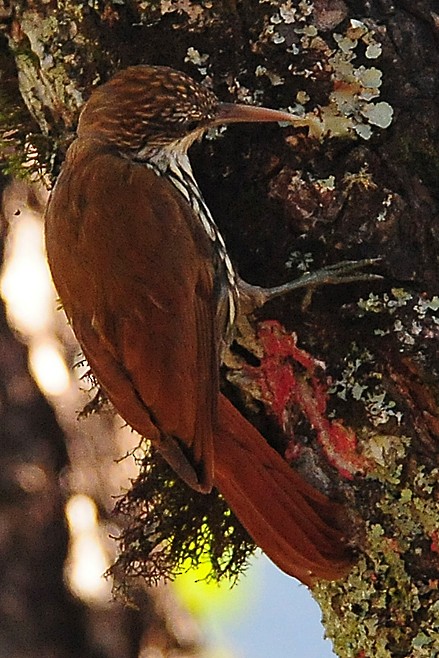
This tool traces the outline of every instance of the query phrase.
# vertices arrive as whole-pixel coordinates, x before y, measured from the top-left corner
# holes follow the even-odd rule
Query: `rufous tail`
[[[214,434],[215,474],[215,485],[222,494],[234,512],[256,543],[279,568],[311,587],[316,580],[336,580],[348,572],[352,559],[339,526],[342,508],[308,483],[271,447],[253,425],[246,420],[224,395],[219,395],[218,426]]]

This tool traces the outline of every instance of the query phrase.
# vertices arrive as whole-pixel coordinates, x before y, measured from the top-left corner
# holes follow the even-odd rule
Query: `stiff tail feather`
[[[309,586],[316,580],[336,580],[347,573],[352,562],[352,558],[339,528],[341,507],[309,484],[296,472],[282,458],[224,396],[220,394],[218,412],[218,425],[214,434],[215,470],[215,485],[221,493],[256,543],[279,568]]]

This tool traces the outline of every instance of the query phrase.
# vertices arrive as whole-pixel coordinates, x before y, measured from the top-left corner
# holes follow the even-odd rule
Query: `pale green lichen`
[[[277,86],[285,83],[285,79],[280,76],[275,72],[268,69],[262,65],[258,65],[255,70],[256,77],[260,77],[265,76],[269,79],[272,86]]]
[[[367,392],[365,401],[365,409],[369,419],[375,427],[388,423],[393,418],[395,418],[399,426],[401,424],[403,417],[403,412],[397,408],[396,402],[390,398],[386,391],[379,390],[377,386],[373,392]]]
[[[313,254],[310,252],[302,252],[298,250],[293,250],[290,254],[284,266],[288,269],[295,269],[302,273],[308,272],[311,270],[314,260]]]
[[[362,555],[346,579],[335,583],[320,583],[313,589],[313,595],[322,607],[327,634],[333,640],[336,653],[341,658],[416,658],[437,656],[439,651],[439,594],[437,578],[428,576],[428,571],[433,562],[431,550],[437,551],[437,534],[439,530],[439,509],[436,501],[439,491],[439,468],[429,469],[424,465],[407,471],[408,450],[412,441],[407,437],[376,435],[363,438],[364,454],[374,465],[367,477],[368,482],[376,482],[373,508],[369,508],[365,535],[361,542]],[[428,569],[424,576],[410,566],[421,559]],[[437,568],[432,567],[432,574],[437,573]]]
[[[160,10],[162,15],[174,12],[185,13],[188,18],[195,21],[199,19],[203,11],[203,9],[199,4],[191,2],[190,0],[161,0],[159,4],[160,4]],[[155,3],[156,5],[159,3]]]
[[[367,141],[372,136],[374,127],[385,129],[391,125],[393,118],[393,109],[387,101],[370,102],[380,96],[383,73],[378,67],[365,64],[355,65],[355,61],[364,49],[366,60],[378,61],[382,54],[382,47],[376,30],[368,23],[355,19],[349,21],[343,32],[332,32],[332,42],[328,36],[324,17],[326,9],[315,7],[313,3],[304,0],[297,4],[290,1],[281,4],[271,3],[274,9],[259,36],[259,42],[268,41],[285,49],[288,54],[294,58],[301,53],[317,53],[319,64],[324,63],[325,69],[330,71],[333,84],[333,89],[329,96],[327,105],[309,111],[299,102],[290,104],[290,110],[307,119],[310,132],[314,137],[322,139],[328,136],[346,137],[359,136]],[[295,77],[313,78],[321,75],[321,68],[299,69],[293,60],[289,68]],[[263,73],[275,84],[281,84],[284,80],[265,66]]]
[[[20,97],[16,97],[5,89],[0,100],[0,168],[3,174],[26,179],[33,182],[41,180],[45,170],[50,169],[53,145],[49,138],[33,131],[35,126]]]
[[[312,593],[322,607],[327,635],[332,639],[336,653],[342,658],[393,658],[398,655],[407,658],[433,657],[439,646],[439,595],[435,581],[419,581],[410,572],[406,557],[420,539],[428,538],[431,531],[439,527],[439,517],[437,504],[431,494],[433,487],[437,489],[438,471],[432,471],[427,476],[422,468],[410,488],[408,484],[402,489],[389,486],[376,506],[384,516],[383,523],[370,523],[367,527],[363,556],[359,560],[346,580],[335,583],[318,584]],[[383,529],[384,523],[393,530],[391,535]]]
[[[381,56],[382,52],[382,45],[379,43],[372,43],[366,47],[365,56],[369,59],[375,59]]]
[[[379,223],[386,221],[389,209],[391,207],[394,200],[395,196],[393,193],[389,192],[383,200],[382,203],[382,209],[377,216],[376,221]]]
[[[357,541],[363,554],[345,581],[316,586],[314,594],[323,608],[328,635],[333,639],[336,653],[342,658],[431,658],[439,655],[439,508],[437,502],[439,494],[439,468],[414,461],[423,459],[413,448],[414,437],[400,436],[383,432],[371,436],[364,430],[359,436],[363,454],[369,465],[364,483],[358,483],[356,507],[363,518],[369,519],[364,535]],[[357,303],[361,315],[381,316],[403,345],[405,351],[415,345],[417,360],[422,362],[423,349],[428,356],[437,339],[439,297],[410,292],[402,288],[394,288],[389,292],[371,295]],[[395,404],[380,386],[379,372],[372,353],[352,345],[343,373],[335,383],[335,391],[343,396],[361,400],[366,408],[373,392],[376,397],[374,403],[379,418],[384,409],[383,420],[397,410]],[[434,369],[434,358],[424,362]],[[399,390],[399,380],[396,376],[393,382]],[[403,379],[400,393],[406,394]],[[407,425],[413,429],[413,420]],[[428,413],[434,414],[433,406]]]
[[[378,480],[382,482],[386,482],[390,485],[399,485],[407,450],[411,443],[410,437],[390,434],[383,434],[377,433],[367,437],[367,440],[362,441],[364,455],[372,465],[368,473],[368,477],[373,480]]]
[[[375,357],[366,349],[361,349],[354,343],[350,346],[349,355],[346,359],[345,365],[338,378],[334,380],[329,392],[344,401],[350,399],[361,401],[371,424],[377,427],[385,424],[394,419],[400,424],[403,417],[402,411],[382,386],[382,375],[375,367]]]
[[[336,395],[341,399],[346,400],[349,395],[352,395],[352,391],[357,384],[358,380],[357,378],[359,370],[366,364],[374,364],[374,356],[366,349],[360,350],[356,343],[352,343],[349,350],[349,356],[346,360],[345,366],[340,374],[339,378],[334,380],[330,389],[329,392]],[[367,389],[367,385],[363,388]]]
[[[370,293],[367,299],[361,298],[357,303],[361,316],[368,313],[381,314],[386,314],[390,316],[397,316],[386,331],[376,330],[375,335],[380,336],[387,335],[391,330],[395,333],[399,342],[406,347],[415,347],[420,339],[428,341],[438,340],[439,314],[439,298],[436,294],[429,297],[424,294],[415,294],[402,288],[392,288],[390,292],[377,295]]]
[[[335,34],[334,38],[340,49],[328,58],[333,68],[333,78],[338,84],[330,96],[332,103],[324,110],[331,115],[338,115],[345,120],[345,126],[342,121],[338,127],[343,131],[354,131],[360,136],[367,140],[371,137],[373,124],[385,129],[391,124],[393,116],[393,110],[387,102],[369,103],[379,96],[382,83],[382,71],[376,67],[361,65],[355,68],[354,61],[357,57],[356,50],[359,44],[366,45],[369,50],[375,48],[372,52],[376,54],[375,59],[379,57],[379,44],[375,39],[374,31],[369,29],[362,21],[351,20],[349,26],[344,34]]]
[[[381,128],[388,128],[392,121],[393,115],[393,111],[390,105],[385,102],[381,102],[374,104],[368,104],[360,109],[360,113],[367,119],[369,123],[377,126]]]
[[[439,298],[436,294],[431,299],[427,298],[419,298],[414,308],[414,309],[418,314],[420,318],[424,318],[429,311],[436,313],[439,309]]]
[[[52,116],[62,120],[67,127],[72,125],[83,102],[82,94],[69,77],[66,68],[66,58],[62,50],[62,42],[73,39],[76,31],[74,21],[64,16],[65,33],[62,38],[60,34],[60,18],[53,15],[44,17],[34,12],[25,12],[21,18],[21,27],[29,42],[29,52],[20,48],[16,50],[16,60],[21,94],[30,112],[36,119],[43,133],[48,135],[53,127],[52,122],[48,122],[47,116],[48,110]]]
[[[394,314],[398,308],[406,306],[409,302],[413,300],[413,294],[403,288],[392,288],[390,294],[386,292],[380,295],[370,293],[367,299],[360,298],[358,302],[357,301],[358,308],[367,313],[371,312],[376,313],[385,313]]]
[[[200,51],[193,47],[188,47],[184,61],[192,64],[197,67],[199,73],[203,76],[207,76],[207,67],[210,56],[208,53],[200,53]]]

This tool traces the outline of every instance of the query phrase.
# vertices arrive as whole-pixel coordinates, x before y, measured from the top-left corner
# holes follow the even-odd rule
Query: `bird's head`
[[[264,108],[220,102],[214,93],[185,74],[167,67],[139,65],[130,67],[117,73],[112,79],[95,90],[82,111],[78,126],[78,136],[102,139],[115,147],[122,153],[133,157],[141,154],[146,157],[160,149],[174,146],[186,149],[205,131],[213,126],[236,122],[293,121],[294,117],[288,113]]]

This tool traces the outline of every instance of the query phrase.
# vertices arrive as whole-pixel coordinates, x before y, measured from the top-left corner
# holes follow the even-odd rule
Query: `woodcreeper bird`
[[[317,579],[336,579],[349,568],[350,558],[336,519],[341,508],[297,474],[219,390],[220,357],[243,301],[255,304],[314,280],[294,282],[268,290],[243,283],[233,267],[223,239],[195,181],[186,151],[209,127],[236,122],[272,122],[293,120],[287,112],[220,102],[213,93],[184,74],[166,67],[141,65],[123,70],[93,92],[80,116],[76,139],[70,147],[46,211],[46,245],[51,272],[65,312],[95,376],[117,411],[134,430],[151,440],[178,475],[190,486],[203,493],[216,486],[256,542],[280,568],[309,585]]]

